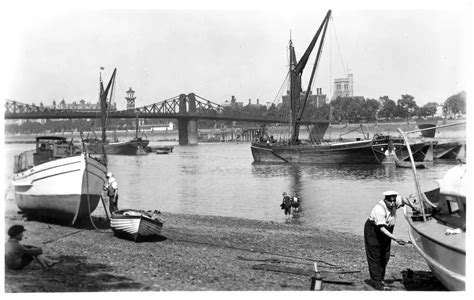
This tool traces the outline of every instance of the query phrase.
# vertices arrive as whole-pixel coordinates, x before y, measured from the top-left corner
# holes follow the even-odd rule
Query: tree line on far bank
[[[329,119],[335,122],[359,123],[364,122],[403,120],[409,120],[416,116],[422,119],[436,116],[439,104],[435,102],[430,102],[420,107],[416,103],[413,96],[407,94],[395,101],[386,96],[380,97],[379,100],[360,97],[339,97],[328,104],[323,104],[318,107],[315,103],[309,103],[306,107],[302,120],[319,119]],[[29,121],[20,123],[5,124],[5,133],[10,134],[38,134],[63,132],[100,130],[98,120],[72,119],[58,120]],[[253,116],[285,118],[288,113],[288,107],[281,103],[277,105],[273,104],[269,107],[261,105],[253,105],[249,104],[238,109],[240,114]],[[466,92],[462,91],[449,97],[442,103],[443,117],[447,118],[466,113]],[[135,119],[110,119],[107,126],[108,130],[135,130]],[[243,122],[199,120],[199,128],[219,128],[223,126],[241,125]],[[224,109],[224,114],[234,114],[236,107],[228,107]],[[142,124],[154,124],[156,120],[144,119]],[[177,120],[171,120],[175,125],[177,129]]]

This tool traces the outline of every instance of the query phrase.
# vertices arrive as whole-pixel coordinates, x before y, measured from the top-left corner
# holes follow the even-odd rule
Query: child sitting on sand
[[[20,270],[27,266],[31,261],[36,260],[44,269],[48,269],[59,262],[59,261],[49,259],[42,255],[43,252],[41,248],[33,246],[19,244],[23,237],[23,233],[25,230],[22,225],[14,225],[9,228],[8,232],[9,238],[5,245],[5,264],[9,269]]]

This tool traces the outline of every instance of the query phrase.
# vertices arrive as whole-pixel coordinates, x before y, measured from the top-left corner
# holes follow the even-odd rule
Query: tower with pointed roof
[[[125,93],[127,93],[127,97],[124,98],[127,100],[127,110],[134,110],[135,108],[135,101],[136,97],[134,95],[135,91],[133,91],[131,87],[130,87],[128,91]]]

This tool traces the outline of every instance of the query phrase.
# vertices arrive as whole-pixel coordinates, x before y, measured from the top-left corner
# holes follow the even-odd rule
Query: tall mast
[[[309,90],[312,84],[314,78],[314,74],[318,64],[325,34],[331,13],[331,10],[329,10],[307,49],[299,61],[293,69],[290,62],[290,101],[292,102],[291,106],[294,111],[290,111],[291,115],[290,119],[291,133],[291,144],[298,144],[300,120],[303,114],[306,102],[309,95]],[[302,108],[300,111],[301,93],[301,76],[311,53],[315,46],[319,38],[319,36],[324,27],[324,32],[320,42],[318,52],[306,93],[304,99]],[[296,57],[294,61],[296,64]],[[294,54],[294,48],[293,50],[293,56]]]
[[[290,117],[290,130],[291,140],[293,143],[295,135],[294,128],[294,124],[296,120],[296,114],[298,110],[299,100],[300,95],[301,91],[301,80],[300,76],[296,71],[297,62],[294,48],[291,39],[289,44],[290,60],[289,70],[290,74]]]
[[[136,118],[136,125],[135,123],[136,127],[136,137],[135,137],[137,140],[138,136],[139,124],[138,117],[138,113],[137,111]]]
[[[115,68],[107,86],[104,91],[104,89],[103,84],[101,80],[100,85],[101,93],[100,98],[101,116],[102,138],[102,143],[105,143],[106,139],[106,132],[107,110],[107,98],[109,91],[109,90],[114,83],[115,79],[116,72],[116,68]]]

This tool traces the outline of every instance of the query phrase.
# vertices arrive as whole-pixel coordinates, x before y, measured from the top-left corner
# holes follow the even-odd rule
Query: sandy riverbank
[[[27,230],[23,243],[41,246],[49,257],[63,261],[46,272],[33,263],[21,271],[5,270],[5,292],[84,292],[115,291],[308,291],[311,283],[310,277],[305,275],[253,269],[255,265],[264,264],[272,266],[311,270],[313,261],[318,261],[319,268],[329,277],[351,282],[352,285],[323,282],[323,290],[328,291],[342,290],[363,291],[373,290],[364,281],[368,276],[363,241],[363,237],[295,225],[233,218],[162,213],[164,223],[163,236],[151,242],[136,243],[114,237],[104,217],[103,208],[99,205],[92,219],[99,229],[95,230],[88,219],[74,227],[64,226],[25,219],[18,213],[13,199],[7,199],[5,210],[5,229],[14,224],[23,224]],[[423,260],[411,245],[403,246],[393,245],[391,258],[387,271],[387,279],[393,280],[393,290],[444,290],[440,283],[434,278]],[[406,277],[408,268],[414,271],[413,281]],[[351,271],[344,274],[336,272]]]

